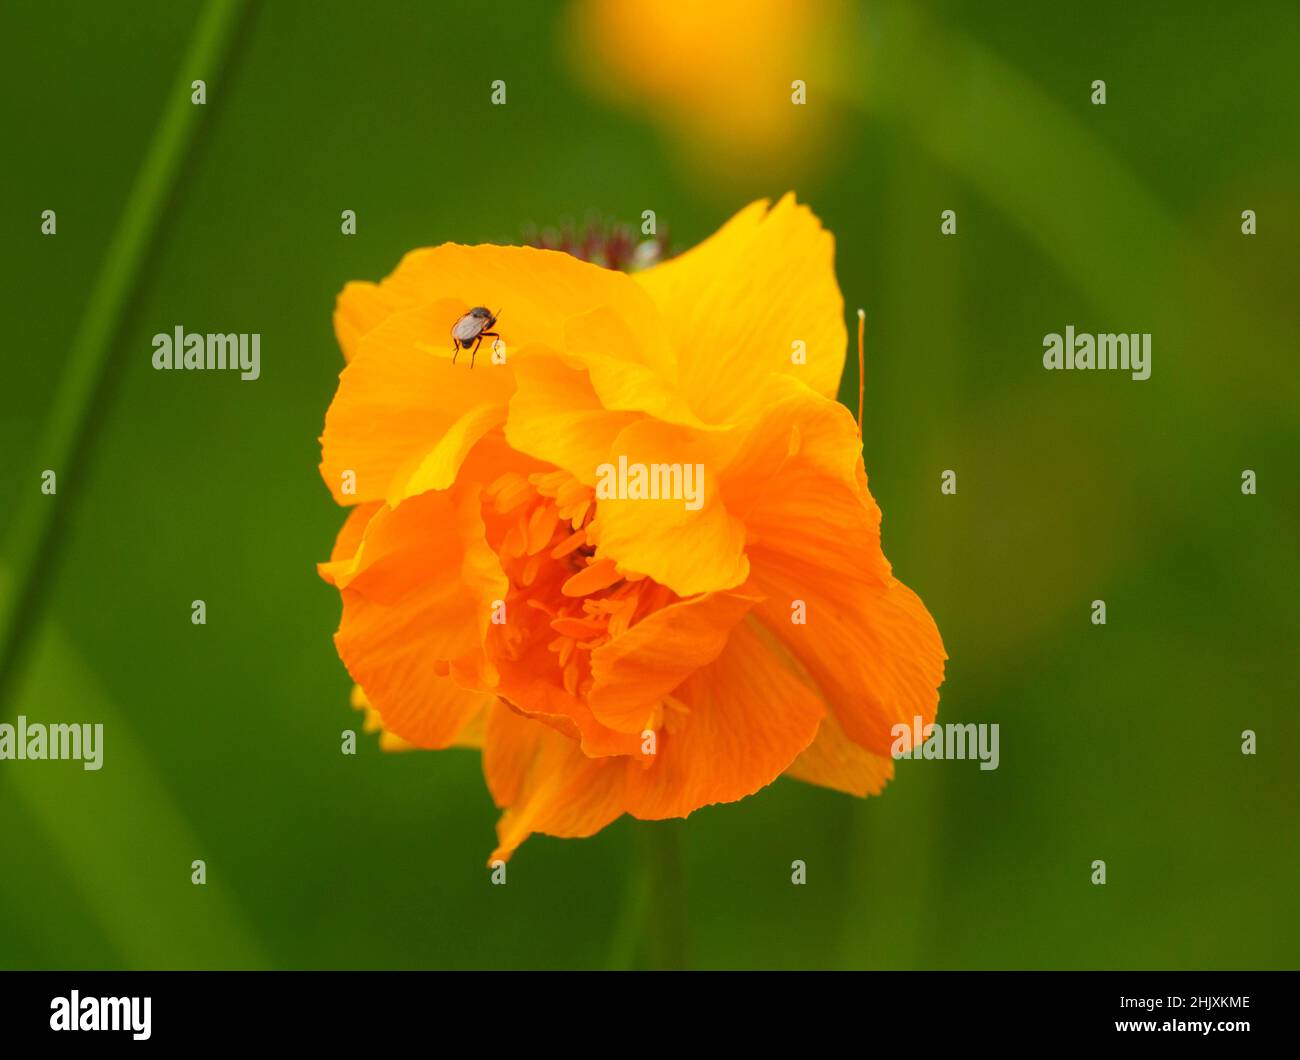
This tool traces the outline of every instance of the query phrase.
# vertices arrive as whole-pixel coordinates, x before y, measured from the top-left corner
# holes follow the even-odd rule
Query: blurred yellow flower
[[[825,144],[836,88],[846,70],[845,36],[849,28],[850,7],[842,0],[660,0],[578,0],[571,13],[576,66],[593,90],[624,106],[643,107],[675,136],[696,162],[722,172],[737,172],[737,163],[776,165],[789,176],[803,170]],[[794,101],[802,84],[805,103]]]

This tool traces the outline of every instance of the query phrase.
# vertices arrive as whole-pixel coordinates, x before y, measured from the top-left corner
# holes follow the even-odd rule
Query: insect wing
[[[459,319],[452,328],[452,337],[464,343],[473,340],[485,326],[485,321],[467,313]]]

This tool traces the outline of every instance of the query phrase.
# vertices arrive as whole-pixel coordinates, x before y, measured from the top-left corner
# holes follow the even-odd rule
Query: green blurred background
[[[686,961],[694,967],[1293,967],[1300,964],[1297,684],[1297,302],[1300,11],[1295,4],[868,4],[845,11],[835,91],[805,73],[819,135],[784,153],[747,159],[689,139],[649,103],[614,103],[586,73],[568,8],[528,3],[265,3],[238,13],[224,66],[182,69],[201,4],[8,1],[0,8],[4,339],[0,421],[0,541],[38,503],[45,431],[85,304],[166,102],[204,76],[209,99],[128,298],[76,463],[61,469],[52,561],[20,617],[24,664],[0,711],[37,720],[104,722],[105,766],[0,762],[0,967],[632,967],[662,962],[670,920],[684,910]],[[632,223],[653,208],[680,248],[701,240],[745,202],[794,188],[835,234],[846,306],[869,309],[866,460],[891,562],[935,614],[950,656],[939,720],[1000,724],[1001,769],[981,773],[972,762],[904,762],[883,796],[866,802],[785,780],[738,804],[701,810],[682,825],[621,821],[590,840],[530,839],[511,863],[508,887],[488,885],[495,814],[474,751],[385,755],[364,735],[355,758],[340,755],[340,731],[360,726],[331,640],[340,603],[314,573],[343,518],[317,476],[317,440],[342,361],[330,326],[334,295],[349,278],[379,279],[413,246],[518,239],[525,228],[598,214]],[[150,337],[175,327],[262,333],[262,379],[152,371]],[[1152,378],[1043,371],[1041,337],[1070,323],[1081,331],[1152,331]],[[719,65],[758,79],[715,26]],[[940,210],[958,212],[958,235],[939,236]],[[58,210],[58,236],[40,235],[41,210]],[[666,845],[680,844],[679,875],[664,875]],[[958,495],[940,496],[940,471],[958,471]],[[508,82],[508,105],[489,106],[492,79]],[[1258,496],[1240,494],[1241,469],[1258,472]],[[1088,103],[1095,77],[1108,81],[1107,106]],[[808,885],[790,886],[791,860],[808,863]],[[340,235],[341,210],[357,210],[358,234]],[[1241,210],[1257,211],[1259,235],[1241,235]],[[190,624],[190,601],[207,601],[207,626]],[[190,885],[194,858],[207,861],[208,885]],[[1092,860],[1107,861],[1108,884],[1090,885]],[[1239,753],[1245,728],[1258,732],[1258,755]],[[1109,624],[1090,624],[1095,598],[1107,600]]]

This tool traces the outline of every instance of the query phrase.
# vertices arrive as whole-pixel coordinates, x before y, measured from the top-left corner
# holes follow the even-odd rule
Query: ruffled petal
[[[591,667],[594,684],[588,698],[595,717],[605,725],[624,732],[641,733],[662,700],[695,671],[713,662],[726,649],[730,636],[758,598],[740,593],[709,593],[659,608],[616,638],[592,651]]]
[[[935,623],[918,597],[894,577],[880,547],[880,513],[868,491],[853,420],[843,407],[790,386],[784,398],[775,398],[771,387],[763,431],[752,436],[743,458],[732,466],[734,488],[727,501],[744,510],[753,586],[765,596],[754,612],[790,649],[818,685],[848,738],[882,756],[890,753],[892,725],[934,718],[946,655]]]
[[[318,565],[318,571],[323,579],[330,584],[336,584],[336,574],[349,573],[356,567],[354,561],[369,523],[384,505],[379,502],[370,502],[355,507],[350,510],[336,538],[329,561]]]
[[[482,749],[487,712],[495,701],[493,697],[470,693],[444,682],[438,689],[438,698],[430,704],[430,715],[455,714],[465,720],[447,746]],[[386,727],[381,714],[370,702],[361,686],[354,684],[351,701],[353,707],[364,712],[363,731],[367,733],[379,733],[379,747],[386,752],[408,751],[428,748],[423,744],[412,743]]]
[[[727,506],[720,491],[720,471],[731,459],[735,441],[731,432],[705,432],[644,418],[620,432],[610,450],[603,476],[610,488],[602,491],[598,481],[596,514],[587,537],[597,544],[598,554],[609,557],[624,569],[646,574],[683,597],[735,588],[745,581],[750,567],[745,554],[745,525]],[[679,496],[653,499],[631,495],[637,465],[650,473],[655,466],[677,466],[676,478],[667,483]],[[617,481],[624,477],[619,460],[626,460],[627,481]]]
[[[448,320],[454,321],[464,311],[458,303],[443,301],[393,314],[359,340],[355,357],[341,374],[338,391],[327,413],[322,443],[321,475],[340,505],[382,500],[393,506],[425,489],[444,489],[452,483],[466,454],[479,439],[504,421],[508,399],[513,391],[512,376],[487,362],[473,369],[464,364],[452,365],[449,342],[444,335]]]
[[[336,336],[345,360],[350,361],[355,354],[360,340],[390,315],[403,306],[378,284],[362,281],[353,281],[346,284],[337,299],[333,320]]]
[[[799,755],[786,771],[784,775],[810,783],[862,797],[879,793],[894,773],[892,758],[875,754],[849,739],[831,713],[823,719],[814,742]]]
[[[671,422],[700,424],[676,388],[676,359],[652,299],[628,276],[555,252],[525,247],[446,245],[408,253],[394,273],[378,285],[349,284],[339,299],[335,325],[349,362],[327,416],[322,441],[321,475],[341,505],[383,500],[393,505],[426,489],[443,489],[454,480],[461,461],[479,438],[505,421],[517,363],[532,356],[563,355],[570,365],[584,370],[602,408],[614,411],[645,411]],[[460,316],[478,304],[500,313],[496,329],[505,348],[505,363],[497,364],[488,356],[471,368],[463,351],[457,354],[449,332]]]
[[[408,252],[394,272],[380,284],[386,297],[403,306],[420,306],[445,298],[466,308],[483,305],[499,315],[497,329],[507,350],[507,365],[516,352],[534,344],[562,352],[569,321],[604,306],[637,339],[633,345],[609,346],[605,354],[632,367],[641,365],[669,382],[675,376],[674,359],[653,301],[625,274],[582,261],[564,253],[527,247],[486,245],[470,246],[450,244]],[[455,318],[445,320],[431,341],[450,350],[449,332]]]
[[[610,410],[602,403],[585,368],[567,366],[559,357],[533,356],[520,360],[515,367],[516,391],[510,402],[504,433],[510,444],[520,451],[564,469],[585,485],[595,484],[597,466],[606,457],[619,433],[641,417],[636,412]]]
[[[787,556],[755,555],[755,581],[766,588],[770,599],[756,610],[779,635],[819,685],[848,738],[879,755],[888,755],[893,740],[891,730],[898,723],[911,727],[916,716],[926,725],[934,720],[946,656],[937,627],[921,600],[904,584],[892,578],[882,588],[805,565],[804,559]],[[790,600],[803,599],[807,606],[807,625],[790,623]]]
[[[349,570],[334,572],[343,597],[343,617],[335,640],[342,660],[383,720],[385,729],[420,747],[448,747],[485,702],[483,691],[464,691],[448,679],[449,661],[480,649],[494,600],[503,598],[509,585],[494,554],[485,543],[476,494],[457,499],[448,493],[427,493],[373,517]]]
[[[790,374],[826,398],[836,396],[844,366],[847,344],[843,299],[834,273],[834,239],[810,210],[787,193],[769,212],[766,200],[749,205],[698,247],[633,276],[657,304],[677,354],[677,383],[700,417],[711,423],[735,423],[753,413],[764,378],[773,373]],[[791,363],[796,341],[804,344],[806,364]]]
[[[499,844],[491,859],[508,859],[521,842],[534,832],[563,837],[588,836],[598,831],[622,814],[626,772],[620,759],[587,759],[576,742],[543,724],[520,715],[501,703],[489,711],[483,755],[484,773],[496,804],[505,810],[497,826]]]
[[[825,714],[823,702],[785,655],[777,641],[757,624],[747,620],[735,628],[719,658],[688,677],[665,705],[654,759],[646,768],[628,765],[627,808],[634,816],[648,820],[684,816],[707,804],[739,800],[772,782],[810,745]]]

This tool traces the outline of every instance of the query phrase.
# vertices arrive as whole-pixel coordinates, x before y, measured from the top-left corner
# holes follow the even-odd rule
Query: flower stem
[[[38,468],[53,470],[62,489],[48,496],[40,491],[41,477],[34,473],[22,490],[5,556],[12,578],[0,588],[0,704],[4,704],[20,669],[28,636],[36,630],[59,538],[60,517],[68,506],[67,498],[84,492],[86,477],[76,472],[84,466],[92,414],[97,410],[117,334],[204,107],[191,102],[190,83],[196,78],[211,80],[221,67],[246,5],[245,0],[207,0],[195,27],[176,82],[133,184],[84,309],[37,450]]]
[[[664,822],[642,822],[638,824],[638,841],[641,847],[641,860],[647,883],[649,897],[644,929],[647,958],[651,968],[657,970],[681,970],[687,967],[687,924],[686,893],[680,837],[684,824],[678,821]]]

